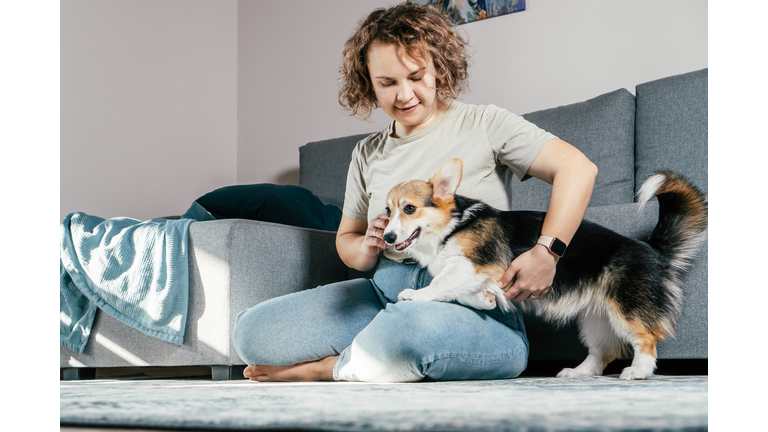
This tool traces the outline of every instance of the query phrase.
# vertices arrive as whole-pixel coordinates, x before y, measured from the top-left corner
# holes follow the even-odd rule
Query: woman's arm
[[[367,223],[343,215],[336,237],[336,246],[340,257],[347,266],[360,271],[369,271],[377,264],[379,252],[388,246],[382,239],[384,230],[388,223],[387,215],[383,214],[376,217]]]
[[[528,174],[552,184],[550,203],[545,217],[540,235],[556,237],[568,245],[581,223],[591,197],[598,168],[576,148],[559,139],[552,139],[546,143],[528,170]],[[499,286],[503,288],[515,281],[504,296],[516,301],[540,298],[544,296],[551,286],[555,273],[555,266],[559,258],[551,253],[546,247],[538,245],[529,251],[517,257],[512,263],[500,281]]]

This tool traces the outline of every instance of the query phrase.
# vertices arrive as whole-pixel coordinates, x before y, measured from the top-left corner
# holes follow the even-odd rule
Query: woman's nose
[[[399,86],[398,90],[397,99],[402,102],[407,102],[411,100],[414,96],[414,92],[409,83],[404,83]]]

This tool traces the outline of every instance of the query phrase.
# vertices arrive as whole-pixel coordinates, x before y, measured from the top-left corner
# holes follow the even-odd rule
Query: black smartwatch
[[[540,244],[546,247],[554,254],[559,257],[563,256],[567,248],[566,244],[562,241],[555,237],[543,236],[543,235],[538,238],[537,244]]]

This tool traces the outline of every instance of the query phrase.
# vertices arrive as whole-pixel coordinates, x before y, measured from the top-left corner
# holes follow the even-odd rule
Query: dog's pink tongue
[[[396,251],[400,251],[404,249],[410,245],[412,240],[418,236],[420,232],[420,229],[416,229],[411,235],[408,239],[403,242],[399,244],[394,245],[394,247]]]

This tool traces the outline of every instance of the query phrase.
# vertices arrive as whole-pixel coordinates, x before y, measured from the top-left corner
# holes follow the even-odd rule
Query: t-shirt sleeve
[[[557,137],[551,133],[547,132],[520,116],[490,104],[486,110],[484,117],[486,124],[489,143],[498,163],[506,165],[522,182],[531,177],[526,174],[530,166],[539,153],[546,142]]]
[[[366,184],[364,176],[366,161],[361,153],[362,141],[354,148],[348,171],[344,203],[342,213],[349,218],[367,222],[367,215],[369,203],[369,196],[366,190]]]

